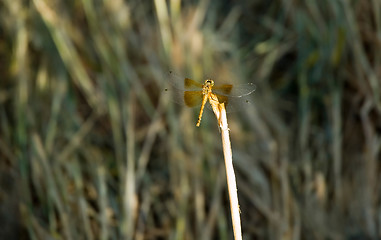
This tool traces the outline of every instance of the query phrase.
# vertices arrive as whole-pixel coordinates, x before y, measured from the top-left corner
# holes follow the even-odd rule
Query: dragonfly
[[[165,88],[164,91],[168,92],[172,92],[174,101],[183,105],[190,107],[195,107],[200,106],[200,110],[196,126],[199,127],[201,123],[201,120],[205,106],[208,101],[212,105],[211,101],[217,101],[225,104],[226,110],[228,112],[232,112],[249,107],[251,103],[249,95],[253,93],[256,89],[256,85],[252,83],[240,84],[232,84],[228,83],[219,85],[215,85],[213,79],[206,79],[203,84],[188,78],[183,78],[170,71],[168,78],[170,84],[170,88]]]

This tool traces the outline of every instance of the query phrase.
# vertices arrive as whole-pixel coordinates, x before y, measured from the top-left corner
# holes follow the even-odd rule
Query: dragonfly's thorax
[[[211,92],[212,90],[213,85],[214,87],[214,81],[210,79],[207,79],[204,84],[203,87],[203,94],[205,95]]]

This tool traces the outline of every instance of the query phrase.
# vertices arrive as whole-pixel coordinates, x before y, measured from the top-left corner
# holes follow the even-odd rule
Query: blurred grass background
[[[233,148],[244,239],[381,239],[381,98],[380,94],[381,56],[381,2],[376,0],[342,1],[338,0],[304,1],[233,1],[201,0],[197,1],[163,0],[142,1],[60,0],[2,0],[0,4],[0,239],[233,239],[220,138],[215,118],[211,112],[205,112],[200,129],[196,128],[197,112],[174,105],[163,93],[168,69],[200,81],[207,77],[243,83],[252,81],[257,85],[252,108],[228,116]]]

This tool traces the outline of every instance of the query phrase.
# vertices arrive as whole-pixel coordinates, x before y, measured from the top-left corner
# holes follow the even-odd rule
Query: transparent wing
[[[202,89],[202,84],[195,81],[191,79],[182,77],[176,74],[172,71],[169,71],[167,75],[168,80],[169,82],[172,86],[173,87],[180,90],[198,91]]]
[[[183,78],[177,75],[172,72],[169,72],[168,77],[168,82],[162,94],[167,94],[171,100],[179,104],[184,106],[193,107],[200,106],[202,102],[202,84],[197,83],[197,82],[187,78]]]
[[[256,85],[252,83],[247,83],[243,84],[233,84],[235,85],[229,84],[217,85],[213,87],[214,94],[215,93],[221,95],[236,97],[241,97],[249,95],[252,93],[256,90]]]
[[[253,102],[251,96],[252,95],[247,95],[236,97],[238,96],[229,96],[218,94],[216,94],[218,99],[220,103],[225,103],[226,112],[228,113],[240,111],[245,110],[251,107],[252,107]],[[208,103],[208,108],[211,109],[210,103],[209,105]]]
[[[228,97],[228,101],[226,107],[226,112],[229,113],[233,112],[246,110],[253,106],[253,99],[252,101],[251,95],[243,95],[245,96],[236,97],[230,96],[232,97]]]

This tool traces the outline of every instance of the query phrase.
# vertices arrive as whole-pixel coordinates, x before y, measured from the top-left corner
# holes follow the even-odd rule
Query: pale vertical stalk
[[[209,99],[215,114],[219,123],[219,126],[221,130],[222,142],[224,154],[225,164],[227,179],[228,188],[230,203],[231,212],[234,235],[235,240],[242,240],[241,226],[239,205],[237,192],[236,181],[234,170],[232,157],[232,153],[230,139],[226,113],[225,104],[212,101],[212,99]]]
[[[135,148],[134,144],[135,138],[134,119],[133,114],[133,108],[135,103],[134,99],[135,95],[131,93],[130,100],[130,104],[128,105],[127,116],[126,131],[125,133],[127,137],[127,144],[126,148],[127,150],[126,154],[127,158],[126,166],[124,189],[124,200],[125,226],[123,234],[124,234],[124,239],[128,240],[134,238],[134,228],[137,212],[137,199],[135,185],[136,187],[135,158]]]

